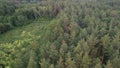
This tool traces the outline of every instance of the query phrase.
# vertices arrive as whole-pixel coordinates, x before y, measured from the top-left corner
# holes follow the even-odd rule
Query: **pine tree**
[[[65,68],[65,61],[61,56],[57,62],[56,68]]]
[[[62,43],[60,50],[60,54],[61,56],[65,56],[66,51],[67,53],[68,47],[67,43],[63,40]]]
[[[103,68],[103,67],[99,58],[98,58],[94,60],[92,60],[94,63],[91,64],[95,67],[93,68]],[[95,61],[96,61],[97,62],[95,62]],[[95,65],[94,66],[94,64],[95,64]]]
[[[48,68],[49,66],[49,61],[43,58],[42,60],[41,58],[40,67],[43,68]]]
[[[55,68],[53,64],[52,64],[48,67],[51,68]]]
[[[95,68],[102,68],[101,64],[99,63],[95,65]]]
[[[64,68],[76,68],[74,60],[73,61],[70,53],[69,51],[67,54],[66,63],[65,61],[66,67]]]
[[[12,67],[17,68],[25,68],[24,63],[22,60],[21,56],[20,55],[19,53],[19,57],[17,57],[16,61],[15,59],[14,66]]]
[[[30,54],[29,62],[27,68],[37,68],[36,55],[34,51],[32,50]]]
[[[104,67],[107,68],[113,68],[112,65],[110,61],[108,61],[106,66]]]
[[[84,54],[82,62],[83,64],[83,68],[89,68],[90,66],[91,61],[90,63],[91,60],[87,52],[85,52],[85,56]]]
[[[112,66],[114,68],[119,68],[120,66],[119,62],[120,64],[120,60],[118,56],[117,56],[110,61],[108,61],[108,65]]]

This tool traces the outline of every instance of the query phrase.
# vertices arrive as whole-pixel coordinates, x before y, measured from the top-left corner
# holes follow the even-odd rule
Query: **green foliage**
[[[52,0],[47,0],[45,1],[35,1],[39,3],[37,3],[30,1],[32,3],[27,3],[21,2],[17,5],[13,3],[0,1],[0,33],[2,33],[0,36],[0,64],[5,64],[7,68],[119,68],[120,66],[120,22],[120,8],[118,7],[120,2],[117,0],[110,0],[112,1],[102,0],[66,0],[62,1],[56,0],[58,1]],[[12,30],[9,29],[14,29]]]
[[[0,8],[0,16],[11,15],[15,12],[15,10],[16,6],[10,3],[2,1],[0,1],[0,5],[1,3]]]

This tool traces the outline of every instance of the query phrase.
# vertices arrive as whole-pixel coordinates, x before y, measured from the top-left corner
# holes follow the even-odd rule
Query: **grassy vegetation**
[[[43,35],[41,34],[45,32],[42,32],[46,30],[45,29],[48,24],[49,22],[50,24],[51,19],[39,19],[32,22],[32,23],[25,26],[19,27],[17,27],[5,33],[0,35],[0,41],[1,43],[5,43],[12,42],[16,40],[19,40],[21,37],[22,32],[26,31],[24,32],[30,32],[36,35],[40,35],[38,34]]]

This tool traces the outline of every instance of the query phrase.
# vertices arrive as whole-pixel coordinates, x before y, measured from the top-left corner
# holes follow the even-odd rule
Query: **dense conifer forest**
[[[0,68],[53,68],[120,68],[120,0],[0,0]]]

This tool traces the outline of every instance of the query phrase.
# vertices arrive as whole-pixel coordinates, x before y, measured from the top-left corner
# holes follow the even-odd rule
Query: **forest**
[[[0,0],[0,68],[120,68],[120,0]]]

